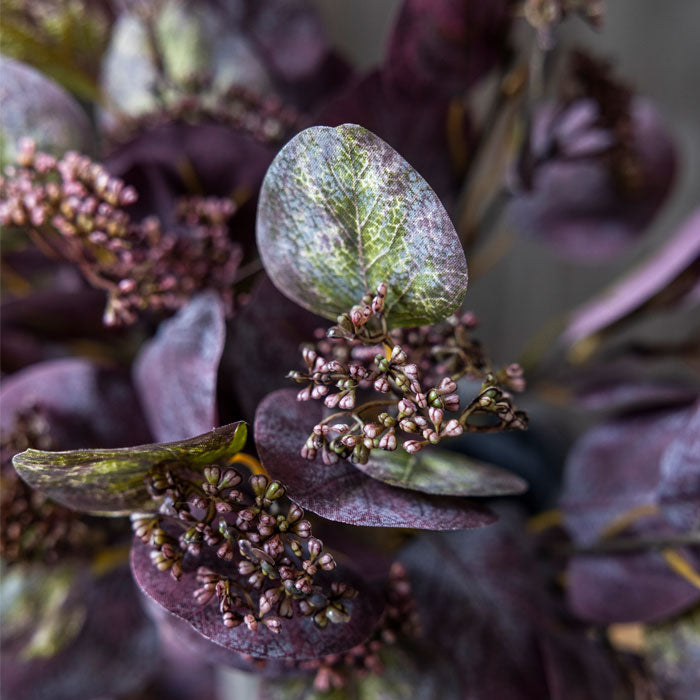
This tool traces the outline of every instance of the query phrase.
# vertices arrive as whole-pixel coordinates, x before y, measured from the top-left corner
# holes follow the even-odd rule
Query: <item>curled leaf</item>
[[[502,468],[487,464],[458,453],[437,448],[429,448],[412,455],[402,450],[382,453],[374,451],[366,464],[357,464],[356,467],[369,476],[390,485],[426,493],[457,496],[501,496],[523,493],[527,488],[527,484],[521,478]]]
[[[390,326],[413,326],[441,321],[459,308],[467,288],[467,268],[463,250],[446,210],[423,178],[386,143],[359,125],[345,124],[338,127],[313,127],[300,133],[279,152],[264,179],[258,207],[257,240],[264,266],[278,288],[301,306],[333,320],[384,281],[388,286],[385,313]]]
[[[213,643],[232,651],[246,654],[258,658],[306,659],[346,651],[367,638],[376,624],[382,611],[381,599],[371,588],[355,577],[350,578],[347,570],[336,569],[327,577],[341,576],[359,591],[359,596],[347,602],[351,618],[343,624],[329,624],[324,630],[317,627],[311,618],[299,615],[283,620],[278,633],[274,634],[261,624],[255,632],[243,624],[231,629],[223,626],[217,604],[201,606],[195,600],[194,593],[200,585],[196,579],[197,568],[204,563],[221,575],[226,575],[227,567],[232,567],[232,574],[238,575],[237,566],[226,563],[210,554],[212,560],[185,556],[183,563],[183,575],[177,582],[166,572],[160,572],[154,567],[150,557],[150,548],[136,538],[132,547],[131,561],[132,573],[143,593],[172,614],[187,622],[201,635]]]
[[[299,455],[310,429],[320,419],[321,409],[318,405],[297,402],[295,390],[280,390],[268,396],[258,407],[255,424],[255,438],[261,460],[267,471],[285,484],[289,498],[302,507],[327,519],[357,525],[384,527],[398,527],[437,530],[452,530],[479,527],[493,523],[496,517],[486,508],[466,499],[432,495],[390,486],[367,476],[347,461],[328,466],[309,462]]]
[[[247,434],[246,424],[239,422],[220,427],[210,432],[182,441],[114,449],[91,449],[53,452],[29,449],[15,456],[12,462],[20,476],[31,486],[43,492],[57,502],[74,509],[96,514],[125,515],[137,510],[153,510],[154,504],[146,489],[144,477],[155,465],[176,462],[193,467],[203,466],[238,452],[245,445]]]
[[[217,422],[216,391],[217,373],[225,338],[224,307],[217,294],[211,292],[198,295],[173,318],[162,323],[155,338],[148,342],[141,351],[134,365],[134,382],[139,391],[155,439],[163,442],[180,440],[210,430]]]

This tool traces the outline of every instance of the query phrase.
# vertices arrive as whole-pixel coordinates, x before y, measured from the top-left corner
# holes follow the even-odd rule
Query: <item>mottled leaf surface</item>
[[[428,99],[424,94],[401,91],[385,79],[379,69],[355,80],[325,104],[315,119],[316,123],[334,127],[349,122],[361,125],[385,141],[408,161],[426,180],[434,190],[449,213],[454,216],[458,196],[474,141],[474,131],[467,113],[442,95],[433,95]]]
[[[373,478],[393,486],[433,494],[460,496],[501,496],[522,493],[527,489],[527,485],[521,478],[501,468],[481,462],[461,454],[438,448],[428,448],[412,455],[398,449],[392,452],[373,453],[367,463],[354,465],[363,472]]]
[[[390,326],[408,326],[438,322],[457,310],[466,292],[467,270],[463,250],[446,211],[428,184],[400,155],[378,137],[358,125],[347,124],[337,127],[312,127],[299,134],[282,149],[273,162],[263,182],[258,209],[257,240],[264,266],[278,288],[301,306],[333,320],[384,281],[389,287],[385,310]]]
[[[126,373],[80,358],[67,358],[37,363],[3,379],[0,395],[0,428],[4,431],[12,430],[18,414],[36,406],[41,408],[49,421],[52,439],[66,449],[82,448],[88,445],[103,447],[120,447],[140,441],[148,442],[151,438],[135,392]]]
[[[71,508],[92,513],[118,515],[154,507],[146,490],[144,477],[151,468],[162,463],[181,462],[194,467],[202,466],[238,452],[245,444],[247,431],[245,423],[234,423],[216,429],[208,433],[182,441],[114,449],[77,450],[53,452],[29,449],[15,456],[13,463],[21,477],[31,486],[43,492],[56,501]]]
[[[217,424],[216,390],[218,369],[225,338],[224,307],[218,296],[213,293],[205,293],[197,296],[172,318],[161,323],[156,336],[143,347],[134,365],[134,382],[139,391],[148,420],[156,440],[160,442],[172,442],[209,431]]]
[[[326,576],[339,577],[359,590],[359,597],[347,602],[351,619],[345,624],[330,624],[324,631],[317,627],[311,619],[300,615],[284,620],[279,633],[275,635],[262,625],[254,633],[243,624],[230,630],[224,626],[216,602],[201,606],[195,600],[193,594],[200,586],[196,580],[197,567],[204,565],[224,576],[229,570],[233,576],[238,576],[237,566],[223,562],[212,553],[196,558],[186,555],[183,561],[183,575],[180,581],[175,581],[168,572],[160,572],[154,567],[149,555],[150,548],[135,538],[132,548],[131,565],[134,578],[143,592],[166,610],[189,623],[200,634],[212,642],[231,651],[248,654],[257,658],[271,658],[306,659],[346,651],[367,638],[376,624],[383,608],[380,596],[356,577],[339,567]]]
[[[313,427],[321,417],[321,405],[296,402],[296,390],[279,390],[269,396],[259,405],[255,423],[255,440],[262,463],[270,475],[285,483],[289,498],[302,507],[330,520],[365,526],[447,530],[480,527],[494,522],[495,518],[491,511],[466,499],[432,495],[390,486],[365,475],[349,462],[341,462],[327,467],[321,461],[309,462],[300,456],[300,450]]]
[[[652,675],[664,697],[670,700],[694,700],[697,696],[700,685],[700,608],[696,608],[684,615],[655,626],[650,626],[646,631],[646,656]]]

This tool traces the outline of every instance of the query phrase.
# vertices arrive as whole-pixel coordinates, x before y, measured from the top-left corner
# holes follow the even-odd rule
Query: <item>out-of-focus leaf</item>
[[[337,127],[311,127],[295,137],[277,155],[264,179],[259,202],[257,229],[258,245],[265,268],[278,288],[303,307],[331,319],[348,310],[366,294],[374,292],[381,281],[388,285],[385,313],[390,326],[411,326],[441,321],[459,308],[467,288],[467,268],[462,247],[445,209],[423,178],[393,149],[369,131],[357,125],[347,124]]]
[[[420,615],[425,645],[422,654],[437,656],[458,671],[459,691],[443,697],[450,698],[507,698],[514,700],[530,700],[534,698],[555,698],[559,700],[608,700],[613,697],[629,698],[612,660],[603,648],[587,638],[585,629],[563,614],[548,591],[546,574],[537,563],[532,541],[528,539],[523,516],[514,509],[499,509],[500,521],[491,527],[464,533],[433,533],[421,535],[400,554],[399,559],[406,566]]]
[[[84,0],[3,0],[2,6],[3,22],[3,53],[31,65],[83,99],[99,102],[101,97],[96,78],[100,57],[106,45],[113,17],[112,2]]]
[[[315,83],[327,68],[330,52],[319,17],[312,5],[304,0],[266,0],[250,5],[239,0],[223,3],[207,0],[193,4],[176,0],[161,2],[152,16],[151,25],[136,12],[122,14],[117,22],[102,68],[102,86],[116,108],[132,117],[157,110],[164,100],[176,99],[188,91],[188,81],[206,75],[210,77],[210,93],[221,94],[232,86],[245,88],[259,94],[279,93],[301,105],[307,104],[309,95],[315,100]],[[153,87],[159,80],[161,89],[160,95]],[[153,47],[160,56],[160,64],[154,55]]]
[[[33,139],[41,151],[61,156],[65,151],[73,149],[85,152],[92,151],[92,128],[85,112],[75,100],[59,86],[33,68],[19,61],[0,56],[0,72],[2,79],[0,86],[0,101],[2,105],[2,123],[0,127],[0,167],[15,161],[19,140],[26,137]]]
[[[347,461],[328,466],[318,462],[309,462],[299,455],[311,429],[321,417],[321,405],[296,402],[296,390],[279,390],[269,396],[259,405],[255,422],[255,440],[263,466],[273,478],[277,478],[285,484],[289,498],[301,506],[327,519],[356,525],[441,530],[449,530],[480,527],[494,522],[494,515],[486,508],[466,499],[431,495],[390,486],[365,475]]]
[[[143,347],[134,365],[134,381],[138,390],[155,439],[163,443],[185,439],[189,436],[203,433],[215,426],[217,421],[216,393],[218,368],[225,339],[225,323],[223,306],[218,294],[204,293],[197,296],[173,318],[162,323],[156,336]]]
[[[412,455],[402,450],[382,453],[373,453],[367,463],[354,465],[361,471],[375,479],[394,486],[426,493],[457,496],[500,496],[518,494],[527,490],[527,485],[521,478],[499,467],[484,463],[452,451],[436,448],[429,448]]]
[[[646,657],[652,675],[664,697],[668,700],[694,700],[697,696],[700,679],[700,608],[696,608],[688,613],[664,623],[648,627],[646,631]]]
[[[50,423],[51,434],[55,442],[65,449],[80,448],[90,444],[105,447],[120,447],[140,441],[148,442],[151,438],[136,395],[127,374],[80,358],[67,358],[42,362],[28,367],[3,380],[0,396],[0,428],[4,431],[12,430],[18,414],[39,405]]]
[[[284,375],[289,371],[297,367],[301,360],[300,346],[304,343],[312,342],[316,328],[328,326],[326,321],[303,309],[280,293],[265,274],[256,284],[247,303],[238,310],[231,322],[231,331],[227,341],[222,362],[226,376],[232,377],[231,388],[242,417],[252,422],[258,405],[268,393],[289,385]]]
[[[128,569],[124,567],[96,579],[84,570],[73,578],[62,609],[69,615],[82,611],[82,623],[72,639],[53,655],[26,659],[22,652],[37,620],[37,605],[32,610],[30,627],[21,634],[7,634],[4,628],[0,659],[0,671],[2,675],[4,696],[25,700],[73,700],[77,698],[120,697],[130,696],[143,686],[158,669],[158,640],[153,626],[142,612]],[[47,570],[36,569],[27,580],[26,586],[34,579],[49,585],[44,595],[51,595],[52,574]]]
[[[47,452],[31,449],[14,456],[13,463],[22,478],[31,486],[45,493],[57,502],[75,509],[97,514],[123,515],[138,510],[149,510],[154,507],[145,485],[144,476],[155,466],[166,463],[180,463],[192,467],[203,466],[238,452],[246,442],[247,430],[244,423],[233,423],[216,429],[208,433],[182,441],[115,449],[75,450],[59,452]]]
[[[689,418],[684,430],[675,436],[662,455],[660,467],[660,503],[666,515],[675,526],[685,531],[697,531],[700,527],[700,401],[694,412]]]
[[[637,240],[656,214],[669,193],[675,172],[675,152],[668,131],[651,103],[637,98],[631,102],[630,117],[633,144],[630,156],[636,168],[633,182],[621,184],[595,129],[580,128],[580,121],[575,118],[563,119],[557,107],[545,104],[534,118],[533,145],[535,156],[543,161],[535,168],[531,190],[517,192],[508,209],[515,228],[530,235],[542,237],[559,253],[578,262],[600,262],[616,255]],[[566,124],[574,123],[579,126],[572,134],[565,133],[556,138],[557,119]],[[579,100],[566,109],[585,111],[588,100]],[[552,158],[547,155],[553,141],[564,152]]]
[[[567,595],[571,609],[578,617],[601,624],[663,620],[687,608],[700,600],[700,590],[672,570],[659,551],[635,552],[612,555],[578,555],[572,558],[567,569]],[[690,550],[682,550],[684,558]]]
[[[131,564],[133,575],[143,593],[174,615],[187,622],[200,634],[212,642],[232,651],[247,654],[257,658],[269,658],[306,659],[346,651],[366,639],[376,625],[383,608],[380,598],[372,588],[340,567],[327,575],[331,581],[338,577],[349,583],[359,591],[358,596],[347,603],[351,617],[347,623],[330,624],[324,629],[318,628],[311,618],[299,615],[283,620],[278,634],[273,633],[262,625],[255,631],[249,630],[245,624],[230,629],[223,625],[220,611],[215,603],[203,606],[197,603],[193,594],[200,586],[196,579],[197,567],[204,565],[224,576],[229,570],[232,576],[239,577],[236,564],[228,564],[209,552],[204,557],[194,558],[186,555],[183,561],[183,576],[177,582],[166,572],[157,571],[149,555],[151,549],[135,538],[132,549]]]
[[[700,590],[673,569],[658,548],[625,552],[602,552],[609,538],[673,541],[674,535],[685,535],[692,531],[683,527],[698,509],[696,491],[685,493],[677,488],[693,470],[694,449],[690,446],[697,443],[697,428],[692,421],[696,409],[685,404],[627,416],[600,424],[584,435],[574,447],[568,459],[561,503],[566,528],[576,547],[593,547],[594,551],[574,555],[569,562],[567,591],[570,604],[578,616],[604,623],[659,620],[684,609],[700,599]],[[683,556],[691,555],[691,568],[696,559],[688,549],[681,550]],[[664,481],[668,489],[664,495]]]
[[[572,314],[567,328],[561,338],[563,343],[570,346],[606,329],[636,311],[665,289],[685,271],[695,264],[700,256],[700,209],[690,216],[673,237],[643,263],[627,274],[618,282],[600,296],[585,304]],[[697,282],[697,273],[693,276]]]
[[[508,29],[514,13],[514,3],[507,0],[405,0],[399,13],[390,37],[383,70],[390,80],[407,92],[443,90],[446,94],[464,92],[503,59],[508,39]]]

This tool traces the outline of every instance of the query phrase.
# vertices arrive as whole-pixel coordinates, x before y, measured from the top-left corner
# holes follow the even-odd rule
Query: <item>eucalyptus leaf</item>
[[[413,455],[401,450],[372,455],[366,464],[356,464],[355,466],[369,476],[390,485],[422,492],[434,494],[460,496],[500,496],[518,494],[527,490],[527,483],[520,478],[504,469],[487,464],[455,452],[436,448],[429,448]]]
[[[96,514],[125,515],[137,510],[149,510],[153,504],[144,484],[144,476],[156,465],[168,462],[179,462],[191,467],[200,467],[238,452],[246,443],[247,429],[245,423],[237,422],[183,441],[114,449],[91,449],[54,452],[29,449],[13,457],[13,463],[20,476],[31,486],[43,492],[56,501],[74,509]]]
[[[258,245],[264,266],[278,288],[301,306],[333,320],[384,281],[388,286],[385,311],[389,325],[395,327],[429,324],[441,321],[459,308],[467,288],[467,268],[463,250],[448,214],[429,185],[397,152],[375,135],[358,125],[346,124],[336,127],[312,127],[300,133],[281,150],[267,172],[259,199],[257,230]]]

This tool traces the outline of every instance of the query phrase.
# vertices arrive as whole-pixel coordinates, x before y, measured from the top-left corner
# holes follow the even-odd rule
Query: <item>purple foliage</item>
[[[578,262],[598,263],[617,255],[637,240],[665,201],[674,178],[676,163],[674,148],[665,126],[650,102],[635,97],[630,106],[631,152],[627,157],[634,161],[635,173],[625,181],[610,160],[609,153],[614,136],[596,124],[596,106],[584,98],[566,107],[545,105],[534,115],[531,146],[535,163],[530,187],[518,189],[509,209],[510,218],[518,229],[530,235],[544,238],[559,254]]]
[[[325,629],[318,628],[311,619],[300,615],[285,621],[277,635],[261,625],[257,631],[251,631],[244,624],[230,629],[223,625],[217,606],[211,603],[204,606],[196,605],[193,594],[199,585],[196,579],[196,569],[205,562],[210,569],[225,575],[228,567],[233,569],[233,575],[237,575],[237,567],[212,557],[210,562],[200,558],[193,560],[186,557],[183,563],[183,574],[180,581],[176,581],[166,572],[158,571],[152,564],[149,547],[135,539],[132,546],[131,565],[135,580],[145,594],[171,613],[186,621],[203,636],[226,649],[260,658],[306,659],[346,651],[368,637],[381,614],[382,605],[379,598],[372,588],[357,578],[349,577],[352,583],[360,592],[357,598],[348,603],[351,617],[347,624],[331,624]],[[348,581],[349,571],[336,570],[328,577],[341,576]]]
[[[158,442],[173,442],[206,432],[217,425],[216,389],[219,362],[224,345],[225,325],[223,304],[215,293],[205,293],[197,296],[173,318],[162,323],[156,336],[143,347],[134,363],[134,381],[142,400],[153,434]]]
[[[286,485],[289,498],[302,507],[328,519],[349,524],[380,527],[397,527],[436,530],[450,530],[479,527],[492,523],[496,518],[488,508],[466,499],[431,495],[390,486],[369,477],[347,462],[341,462],[329,466],[309,462],[300,456],[300,449],[304,445],[310,429],[320,418],[322,408],[317,405],[296,402],[296,390],[279,390],[269,396],[259,405],[255,422],[255,439],[262,463],[267,471]]]

